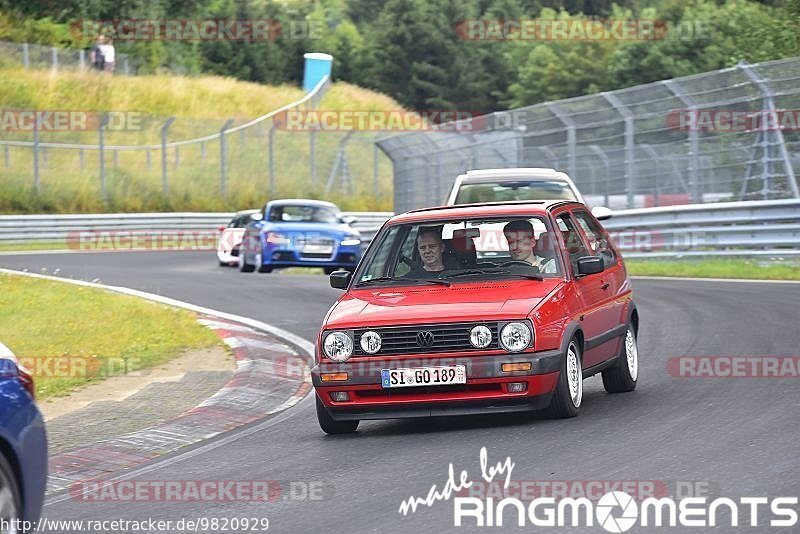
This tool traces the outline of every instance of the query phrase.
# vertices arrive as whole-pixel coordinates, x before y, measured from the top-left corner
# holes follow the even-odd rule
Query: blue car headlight
[[[348,235],[343,238],[341,242],[341,246],[356,246],[361,244],[360,236],[356,235]]]
[[[285,246],[290,244],[289,238],[284,234],[277,232],[268,232],[266,236],[266,243],[274,245]]]

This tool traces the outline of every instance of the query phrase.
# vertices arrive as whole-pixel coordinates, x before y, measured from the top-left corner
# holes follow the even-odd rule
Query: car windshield
[[[504,180],[500,182],[466,183],[461,185],[454,204],[461,204],[526,200],[578,200],[573,191],[566,182],[554,180],[533,180],[521,178],[517,180]]]
[[[559,251],[558,241],[554,239],[549,225],[544,217],[504,217],[504,218],[433,221],[410,224],[392,225],[383,229],[376,237],[356,275],[356,287],[417,283],[422,284],[438,283],[442,281],[458,283],[491,279],[507,279],[514,278],[538,280],[553,277],[561,277],[563,272]]]
[[[276,222],[308,222],[331,223],[338,223],[337,213],[333,210],[324,206],[302,205],[281,205],[270,208],[269,221]]]

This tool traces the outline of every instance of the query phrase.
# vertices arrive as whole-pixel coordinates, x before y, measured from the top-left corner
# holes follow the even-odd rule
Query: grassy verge
[[[0,338],[34,374],[38,398],[64,395],[85,384],[112,376],[149,368],[178,356],[186,349],[210,347],[220,342],[215,333],[197,323],[192,313],[128,296],[114,294],[103,290],[20,276],[0,274]]]
[[[272,123],[269,119],[252,127],[226,136],[226,194],[221,194],[221,149],[219,140],[167,149],[168,193],[163,191],[161,150],[105,150],[106,198],[102,194],[99,153],[95,150],[42,149],[39,154],[39,190],[34,189],[32,148],[14,146],[0,156],[4,179],[0,183],[0,213],[75,213],[161,211],[232,211],[264,205],[274,186],[274,197],[324,198],[338,203],[342,209],[354,211],[390,210],[392,199],[392,165],[383,153],[374,149],[375,132],[357,132],[347,140],[346,152],[351,188],[342,186],[342,165],[336,166],[337,153],[347,131],[321,131],[314,135],[314,168],[311,164],[311,134],[307,131],[280,129],[273,130],[274,161],[270,163],[268,147]],[[230,117],[234,127],[298,99],[304,94],[300,88],[285,86],[272,87],[211,76],[192,78],[163,75],[134,77],[100,76],[91,72],[58,72],[0,68],[0,108],[87,111],[131,111],[140,113],[138,128],[111,128],[104,136],[105,146],[160,144],[162,126],[171,115],[178,118],[168,129],[169,142],[216,134]],[[397,110],[401,107],[388,96],[339,82],[328,90],[319,106],[322,110]],[[81,132],[41,132],[41,142],[98,144],[97,127]],[[7,132],[4,138],[30,142],[32,132]],[[272,184],[269,170],[272,163],[275,169]],[[378,170],[376,184],[373,179],[374,164]]]
[[[39,242],[33,241],[35,242],[19,243],[4,243],[0,242],[0,252],[5,251],[52,250],[60,250],[68,248],[65,241]]]
[[[800,280],[800,264],[782,264],[739,259],[710,259],[698,261],[661,261],[639,260],[625,260],[630,275],[652,276],[713,278],[750,279],[785,280]]]

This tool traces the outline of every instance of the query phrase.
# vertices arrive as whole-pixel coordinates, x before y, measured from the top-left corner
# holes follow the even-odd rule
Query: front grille
[[[332,255],[328,253],[301,253],[301,257],[305,259],[329,259]]]
[[[416,325],[370,328],[360,328],[354,330],[354,355],[366,355],[360,345],[360,338],[363,333],[369,330],[377,332],[381,337],[381,350],[373,356],[417,353],[415,354],[450,352],[492,350],[499,349],[498,322],[471,322],[428,325]],[[477,325],[487,326],[492,331],[492,342],[486,349],[476,349],[470,342],[470,330]],[[420,346],[417,341],[417,334],[424,331],[433,333],[433,342],[428,346]]]

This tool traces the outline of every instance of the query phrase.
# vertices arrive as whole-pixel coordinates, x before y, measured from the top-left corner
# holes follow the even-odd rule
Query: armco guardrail
[[[663,207],[617,211],[604,225],[627,258],[688,257],[697,256],[741,256],[800,257],[800,198],[771,201],[752,201]],[[210,230],[227,223],[233,213],[145,213],[141,214],[50,215],[12,215],[0,216],[0,242],[17,243],[40,241],[64,241],[70,233],[85,230]],[[344,212],[359,219],[353,226],[360,231],[365,241],[369,241],[392,213],[388,212]]]
[[[34,215],[0,215],[0,243],[22,243],[43,242],[64,243],[69,236],[81,231],[119,231],[172,230],[193,231],[214,230],[230,221],[235,213],[147,213],[78,215],[74,214]],[[358,219],[352,226],[359,230],[367,240],[371,239],[380,227],[392,214],[388,212],[344,212],[343,215],[351,215]]]

